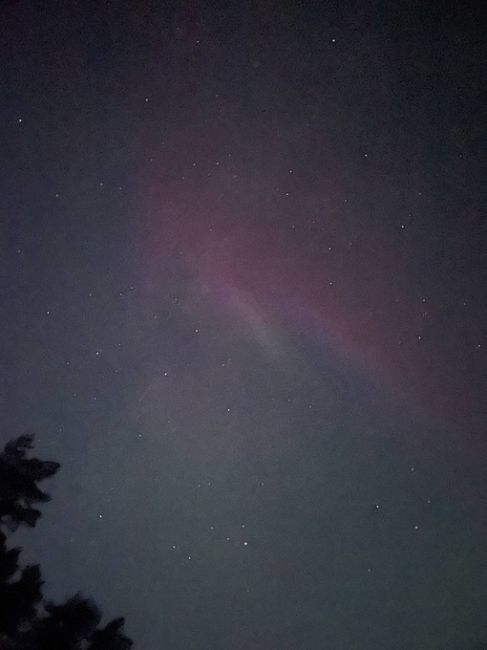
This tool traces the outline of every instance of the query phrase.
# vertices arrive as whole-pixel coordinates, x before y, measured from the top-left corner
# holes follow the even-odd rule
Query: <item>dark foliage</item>
[[[60,467],[58,463],[25,457],[33,445],[33,435],[25,435],[8,443],[0,454],[0,650],[129,650],[134,643],[123,634],[124,618],[115,619],[103,628],[98,629],[101,619],[100,610],[94,602],[77,594],[61,605],[44,601],[42,590],[43,583],[39,566],[19,567],[20,548],[7,548],[7,531],[15,530],[19,525],[35,526],[42,513],[32,505],[47,502],[50,497],[38,487],[37,483],[54,475]]]
[[[95,631],[92,636],[90,644],[87,650],[128,650],[132,645],[132,641],[123,635],[122,630],[124,623],[124,617],[112,620],[104,629]]]
[[[33,508],[31,504],[48,502],[51,497],[39,489],[36,483],[55,474],[59,468],[59,463],[26,458],[27,451],[33,447],[33,435],[23,435],[15,440],[8,442],[0,456],[0,523],[5,525],[14,530],[18,525],[23,524],[34,527],[41,514],[39,510]]]

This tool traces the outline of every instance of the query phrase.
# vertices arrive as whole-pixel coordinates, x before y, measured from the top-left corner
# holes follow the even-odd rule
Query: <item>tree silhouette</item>
[[[7,531],[15,531],[19,525],[35,527],[42,513],[33,505],[49,501],[50,497],[38,487],[37,483],[54,475],[60,467],[59,463],[27,457],[27,453],[33,447],[34,435],[24,435],[9,442],[0,454],[0,650],[129,650],[134,643],[123,633],[124,618],[116,618],[100,630],[101,613],[95,602],[78,594],[61,604],[45,601],[42,592],[43,583],[39,565],[19,567],[20,548],[7,548]]]
[[[32,507],[33,503],[42,503],[50,500],[50,496],[38,489],[37,482],[45,479],[55,474],[60,467],[59,463],[26,458],[26,452],[33,447],[33,435],[23,435],[15,440],[8,442],[0,456],[0,523],[7,526],[14,531],[18,525],[23,524],[34,527],[41,514],[39,510]]]

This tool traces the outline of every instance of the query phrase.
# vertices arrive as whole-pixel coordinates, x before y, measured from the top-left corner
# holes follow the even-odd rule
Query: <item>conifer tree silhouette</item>
[[[27,453],[33,447],[34,435],[24,435],[9,442],[0,454],[0,650],[129,650],[134,643],[123,633],[124,618],[115,619],[99,630],[101,613],[95,602],[77,594],[61,605],[45,601],[42,592],[43,583],[39,566],[19,567],[20,548],[7,548],[7,533],[16,530],[19,525],[35,527],[42,514],[34,505],[49,501],[50,497],[38,487],[37,483],[54,475],[60,467],[59,463],[27,457]]]

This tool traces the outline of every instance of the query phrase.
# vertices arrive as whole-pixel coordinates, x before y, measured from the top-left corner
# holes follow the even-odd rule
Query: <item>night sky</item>
[[[94,597],[108,617],[123,615],[136,649],[159,650],[478,650],[487,640],[487,263],[486,24],[482,10],[462,3],[328,2],[97,2],[4,0],[0,9],[0,292],[0,375],[1,443],[29,430],[37,433],[36,456],[61,462],[60,472],[43,487],[53,496],[36,529],[16,533],[26,561],[41,563],[47,595],[60,600],[78,591]]]

